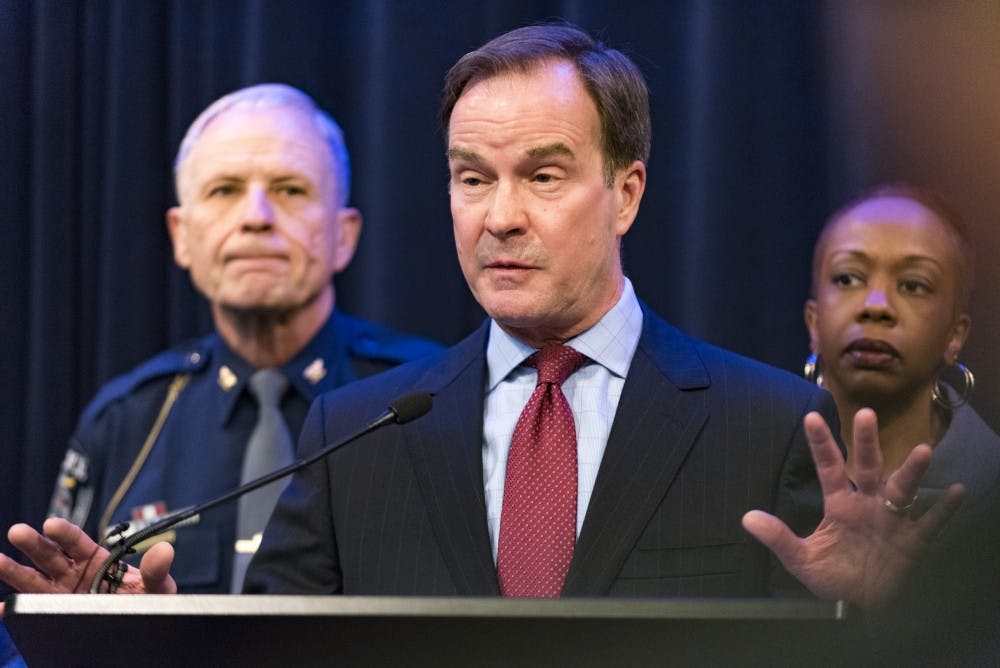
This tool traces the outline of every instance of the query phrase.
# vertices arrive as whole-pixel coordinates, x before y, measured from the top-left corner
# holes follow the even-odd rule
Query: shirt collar
[[[312,401],[318,394],[330,388],[331,379],[336,370],[336,358],[341,356],[338,347],[339,342],[335,325],[335,317],[329,317],[321,329],[295,357],[279,369],[288,378],[291,386],[290,391],[296,392],[308,402]],[[221,423],[225,425],[231,417],[236,404],[255,369],[228,346],[218,334],[211,337],[212,362],[208,372],[219,393]]]
[[[626,276],[621,296],[617,302],[594,326],[565,343],[604,367],[613,374],[622,378],[626,376],[640,337],[642,328],[642,311],[630,280]],[[488,379],[487,392],[491,391],[528,357],[535,352],[534,348],[518,340],[503,330],[495,321],[491,321],[487,349]]]

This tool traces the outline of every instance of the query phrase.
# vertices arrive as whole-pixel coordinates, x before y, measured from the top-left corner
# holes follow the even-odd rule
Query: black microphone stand
[[[127,536],[123,537],[110,548],[108,556],[93,576],[90,593],[99,593],[100,584],[110,569],[124,556],[134,552],[134,546],[208,510],[259,488],[316,462],[343,446],[389,423],[406,423],[428,412],[431,406],[431,395],[427,393],[414,393],[400,398],[377,418],[349,437],[328,445],[312,455],[270,473],[205,502],[177,510]],[[108,538],[122,534],[130,526],[127,521],[115,526],[109,533]]]

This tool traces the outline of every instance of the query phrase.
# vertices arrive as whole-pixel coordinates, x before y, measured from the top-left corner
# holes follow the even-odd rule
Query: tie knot
[[[277,407],[289,384],[287,377],[277,369],[262,369],[255,372],[249,380],[249,390],[257,400],[260,407]]]
[[[545,383],[560,385],[572,374],[585,364],[587,359],[584,355],[571,347],[560,345],[551,345],[538,350],[525,361],[523,365],[537,368],[538,374],[538,384]]]

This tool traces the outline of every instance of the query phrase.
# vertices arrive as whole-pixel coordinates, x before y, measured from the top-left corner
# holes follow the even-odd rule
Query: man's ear
[[[646,183],[646,168],[642,161],[636,160],[627,168],[620,171],[616,177],[615,187],[619,191],[616,228],[620,238],[629,230],[637,215],[641,199],[643,195]]]
[[[184,269],[189,269],[191,264],[190,249],[187,226],[184,222],[183,209],[179,206],[169,208],[166,215],[166,221],[169,234],[171,238],[175,263],[180,267]]]
[[[337,223],[340,228],[340,232],[334,254],[334,273],[339,273],[346,269],[352,259],[357,247],[360,236],[363,220],[362,214],[358,209],[351,207],[342,207],[337,214]]]

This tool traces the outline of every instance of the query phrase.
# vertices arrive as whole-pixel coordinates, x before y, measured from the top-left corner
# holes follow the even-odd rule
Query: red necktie
[[[507,462],[501,518],[497,565],[501,592],[505,596],[528,597],[558,597],[571,561],[575,544],[577,489],[577,447],[574,421],[571,409],[559,385],[586,362],[586,358],[576,350],[565,346],[554,345],[545,347],[528,358],[523,365],[538,368],[538,382],[516,425]]]

